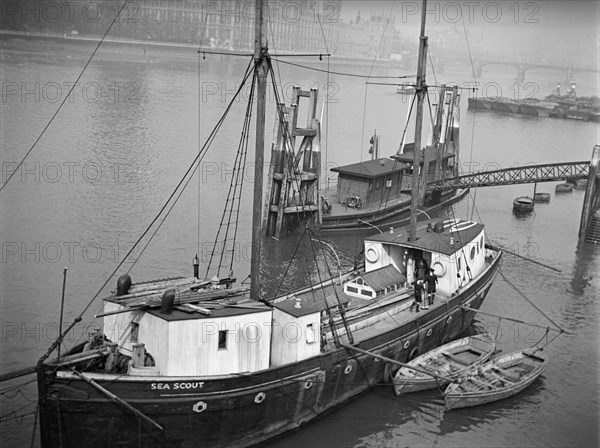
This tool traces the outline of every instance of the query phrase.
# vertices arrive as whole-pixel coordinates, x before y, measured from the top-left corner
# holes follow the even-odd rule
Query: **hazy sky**
[[[517,0],[484,1],[470,0],[429,0],[427,4],[427,27],[426,34],[433,36],[453,30],[463,33],[463,19],[471,42],[485,45],[487,51],[498,51],[504,53],[514,52],[516,58],[531,55],[539,55],[575,65],[598,66],[598,53],[600,49],[600,0],[572,1],[544,0],[533,1]],[[382,0],[370,1],[342,0],[341,16],[345,20],[355,20],[359,11],[363,19],[368,18],[372,12],[395,16],[395,26],[405,37],[417,36],[420,21],[421,1],[415,0],[389,1]],[[435,45],[433,37],[430,44]]]

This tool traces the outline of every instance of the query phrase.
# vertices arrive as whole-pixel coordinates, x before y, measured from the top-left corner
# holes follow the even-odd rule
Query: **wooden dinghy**
[[[495,350],[495,343],[490,335],[483,334],[467,337],[453,341],[430,351],[410,361],[406,365],[417,367],[422,371],[414,371],[408,367],[403,367],[399,369],[394,378],[394,390],[397,395],[413,392],[432,389],[439,385],[445,385],[451,382],[439,377],[454,379],[469,369],[485,362],[491,357]],[[430,371],[433,375],[426,375],[423,371]]]
[[[540,349],[532,348],[514,352],[484,364],[470,375],[459,379],[447,387],[444,393],[445,405],[446,409],[453,409],[481,405],[507,398],[520,392],[534,382],[543,371],[546,361]]]

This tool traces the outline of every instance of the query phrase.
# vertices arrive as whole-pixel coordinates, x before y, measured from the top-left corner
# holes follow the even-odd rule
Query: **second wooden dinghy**
[[[416,358],[409,362],[408,366],[418,367],[421,371],[416,371],[406,367],[400,368],[394,378],[394,388],[397,395],[413,392],[432,389],[439,385],[445,385],[450,382],[442,378],[456,378],[470,368],[483,363],[491,357],[495,350],[496,345],[492,337],[486,334],[481,334],[467,337],[447,343]],[[426,375],[423,371],[430,371],[434,376]]]
[[[444,393],[445,404],[446,410],[481,405],[507,398],[520,392],[534,382],[541,374],[546,363],[546,359],[538,348],[532,348],[511,353],[481,366],[469,376],[460,379],[449,385]]]

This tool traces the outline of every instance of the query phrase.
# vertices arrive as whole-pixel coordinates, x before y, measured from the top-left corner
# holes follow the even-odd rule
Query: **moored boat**
[[[555,193],[569,193],[573,191],[574,185],[574,184],[567,182],[559,184],[555,186]]]
[[[513,211],[517,213],[528,213],[534,210],[534,199],[528,196],[521,196],[513,199]]]
[[[409,229],[395,229],[364,239],[364,266],[289,293],[268,297],[261,291],[262,181],[262,163],[255,162],[250,288],[234,286],[236,279],[213,277],[200,275],[196,256],[193,277],[177,276],[133,284],[128,273],[118,278],[116,291],[104,299],[103,333],[92,334],[88,341],[51,360],[50,356],[79,322],[95,297],[60,335],[34,367],[4,376],[7,380],[37,371],[38,407],[42,448],[135,446],[154,447],[245,447],[263,443],[322,415],[385,380],[393,363],[403,362],[454,338],[467,329],[490,290],[499,268],[503,252],[487,247],[484,225],[461,219],[431,220],[416,224],[420,200],[414,195]],[[266,8],[257,2],[256,50],[246,78],[254,71],[257,96],[255,161],[262,160],[264,150],[266,85],[271,63],[264,35]],[[431,267],[439,279],[435,305],[419,313],[412,312],[413,284],[422,274],[424,264]],[[199,153],[161,210],[143,234],[147,235],[154,223],[164,219],[182,192],[204,153]],[[425,92],[426,37],[422,26],[417,84],[417,109],[421,118]],[[225,208],[230,220],[221,224],[228,230],[238,222],[232,203],[241,196],[233,181]],[[247,132],[243,132],[238,155],[245,154]],[[251,104],[247,106],[244,130],[250,129]],[[421,148],[419,126],[415,133],[415,148]],[[316,127],[303,135],[317,135],[319,122]],[[126,255],[113,272],[122,268]],[[416,172],[412,184],[419,183]],[[423,4],[422,25],[426,16]]]
[[[448,379],[456,378],[469,369],[488,360],[497,348],[495,342],[489,334],[481,334],[467,337],[451,342],[428,352],[408,362],[406,367],[400,368],[396,373],[394,379],[394,388],[396,395],[442,387],[448,384]],[[419,371],[411,369],[410,366],[419,368]],[[428,375],[424,372],[431,372],[432,375]]]
[[[510,397],[522,391],[536,380],[542,373],[547,360],[538,348],[532,348],[511,353],[484,364],[471,374],[449,385],[444,392],[445,408],[448,410],[486,404]]]
[[[551,197],[550,193],[540,192],[536,192],[534,195],[534,202],[537,203],[549,203],[551,198]]]

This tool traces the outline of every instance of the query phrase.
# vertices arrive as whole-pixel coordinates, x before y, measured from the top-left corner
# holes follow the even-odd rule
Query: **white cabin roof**
[[[433,220],[423,221],[418,224],[416,234],[416,241],[409,241],[408,237],[409,235],[408,227],[404,227],[393,230],[393,234],[389,231],[366,238],[365,241],[382,243],[450,255],[456,252],[474,240],[484,230],[484,225],[471,221],[467,221],[458,219],[441,221],[441,219],[435,219]],[[434,231],[435,225],[443,222],[443,229],[439,232]]]

